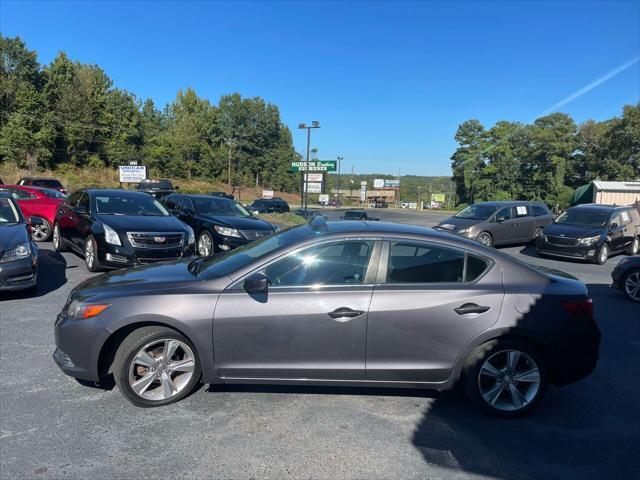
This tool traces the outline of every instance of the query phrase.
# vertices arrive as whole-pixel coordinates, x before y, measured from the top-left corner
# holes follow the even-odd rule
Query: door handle
[[[339,321],[347,321],[347,319],[358,317],[364,313],[364,311],[356,310],[346,307],[340,307],[333,311],[328,313],[330,317]]]
[[[519,226],[519,223],[513,223],[512,226],[513,227]]]
[[[486,306],[482,306],[472,303],[467,303],[453,310],[460,315],[470,314],[475,313],[479,314],[487,311],[492,307]]]

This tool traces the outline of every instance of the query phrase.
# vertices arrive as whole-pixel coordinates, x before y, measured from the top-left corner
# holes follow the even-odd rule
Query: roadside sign
[[[387,188],[399,188],[400,186],[400,179],[385,179],[384,182],[384,187]]]
[[[375,189],[384,188],[385,184],[385,180],[383,179],[374,179],[373,185]]]
[[[432,194],[431,195],[431,200],[433,201],[445,203],[445,194],[443,193],[434,193]]]
[[[134,160],[132,161],[130,161],[129,164],[131,166],[137,166],[138,164],[138,162]]]
[[[305,183],[305,192],[310,193],[321,193],[322,191],[322,183],[318,182],[308,182],[310,183]]]
[[[295,162],[291,162],[291,171],[294,172],[305,172],[303,171],[312,172],[333,172],[337,171],[337,160],[331,160],[329,161],[308,161],[310,162],[303,161]]]
[[[268,199],[272,199],[274,195],[274,191],[270,190],[263,190],[262,193],[262,198]]]
[[[362,182],[361,185],[359,198],[360,202],[365,202],[366,200],[367,187],[366,182]]]
[[[329,195],[327,194],[320,194],[319,197],[319,203],[324,204],[328,204],[329,200]]]
[[[305,174],[305,180],[308,182],[322,182],[323,180],[323,174],[321,173],[309,173]]]
[[[360,184],[362,188],[362,186],[366,187],[367,186],[367,182],[365,181],[361,181]]]
[[[147,173],[146,166],[128,165],[119,165],[119,179],[120,183],[139,183],[147,178]]]

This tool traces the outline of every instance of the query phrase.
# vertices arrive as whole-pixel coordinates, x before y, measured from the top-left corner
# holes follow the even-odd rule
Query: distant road
[[[389,222],[409,224],[432,227],[439,223],[443,219],[452,215],[452,212],[426,211],[421,212],[403,209],[396,209],[387,208],[383,209],[365,209],[369,216],[378,218],[382,221]],[[332,209],[323,210],[330,220],[338,220],[346,209],[336,210]]]

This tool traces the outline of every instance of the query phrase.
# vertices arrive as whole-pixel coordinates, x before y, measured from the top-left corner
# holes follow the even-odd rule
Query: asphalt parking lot
[[[501,249],[526,261],[564,270],[585,281],[595,302],[596,317],[603,333],[600,362],[594,374],[577,384],[550,390],[539,408],[525,419],[497,420],[477,412],[455,393],[407,390],[301,387],[233,386],[205,386],[180,403],[156,409],[139,409],[127,403],[117,391],[85,387],[60,372],[50,357],[54,349],[53,322],[71,289],[89,275],[81,258],[71,253],[55,254],[50,243],[41,244],[39,286],[36,293],[0,296],[0,473],[2,478],[278,478],[450,478],[561,479],[640,478],[640,468],[637,456],[640,446],[640,308],[609,287],[610,273],[621,257],[613,257],[603,266],[538,258],[531,246],[514,246]],[[370,213],[388,221],[433,225],[443,214],[377,210]]]

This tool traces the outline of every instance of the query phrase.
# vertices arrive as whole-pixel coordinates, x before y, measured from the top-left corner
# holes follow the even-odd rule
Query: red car
[[[25,177],[20,179],[17,183],[19,186],[34,187],[46,188],[59,191],[67,196],[67,191],[59,180],[51,178],[41,178]]]
[[[51,235],[54,219],[57,213],[59,207],[67,196],[56,190],[32,186],[12,185],[0,185],[0,191],[9,192],[16,200],[25,217],[37,217],[43,220],[42,225],[32,225],[32,238],[36,241],[40,242],[48,240]]]

